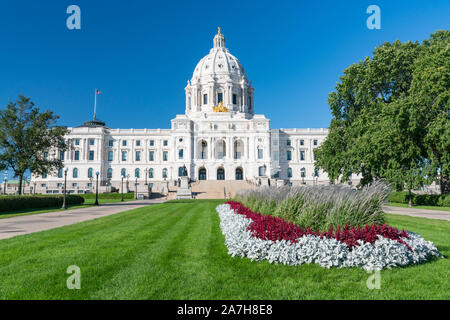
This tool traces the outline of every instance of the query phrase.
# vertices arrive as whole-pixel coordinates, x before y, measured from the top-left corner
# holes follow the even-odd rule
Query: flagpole
[[[94,116],[93,120],[96,120],[96,112],[97,96],[97,90],[95,87],[95,93],[94,108]]]

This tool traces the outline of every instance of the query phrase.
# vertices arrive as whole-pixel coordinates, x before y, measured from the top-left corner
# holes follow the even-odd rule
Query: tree
[[[444,181],[448,177],[449,161],[449,116],[448,107],[450,70],[449,65],[449,32],[438,32],[422,44],[415,42],[402,43],[398,41],[383,44],[375,49],[372,58],[367,57],[346,69],[335,89],[329,96],[329,104],[333,115],[327,140],[316,150],[317,159],[316,166],[327,172],[331,180],[339,179],[346,182],[350,173],[362,174],[361,185],[383,178],[394,184],[397,189],[414,189],[434,179],[440,174]]]
[[[446,31],[438,31],[431,36],[431,39],[424,41],[422,54],[416,59],[414,68],[410,94],[411,111],[416,123],[419,134],[423,139],[423,156],[429,161],[430,169],[427,173],[432,177],[438,177],[442,195],[450,193],[450,32]]]
[[[15,176],[19,177],[19,194],[22,194],[22,185],[25,172],[29,170],[34,174],[38,174],[51,173],[63,167],[63,161],[56,155],[56,151],[66,151],[66,145],[64,141],[64,136],[69,131],[64,127],[54,125],[59,117],[50,111],[41,112],[29,98],[19,95],[15,102],[10,101],[5,110],[0,110],[0,170],[12,169]]]

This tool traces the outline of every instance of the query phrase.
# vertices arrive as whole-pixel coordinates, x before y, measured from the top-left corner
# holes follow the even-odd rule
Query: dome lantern
[[[214,46],[214,48],[223,47],[225,47],[225,39],[224,35],[221,33],[221,29],[222,28],[218,27],[218,32],[215,36],[213,40]]]

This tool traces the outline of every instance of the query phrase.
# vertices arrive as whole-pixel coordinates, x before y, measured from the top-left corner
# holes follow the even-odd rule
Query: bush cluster
[[[413,205],[437,206],[450,207],[450,194],[445,195],[429,194],[416,194],[412,193],[412,201]],[[409,204],[409,193],[406,191],[402,191],[398,192],[392,192],[389,196],[389,201],[395,203]]]
[[[309,227],[315,230],[327,231],[331,226],[335,228],[346,225],[353,227],[361,225],[374,224],[379,225],[384,223],[384,213],[381,207],[386,200],[390,193],[390,188],[383,182],[379,181],[360,190],[356,190],[344,185],[317,186],[281,187],[266,187],[238,192],[234,200],[238,201],[253,211],[266,215],[272,215],[293,223],[304,228]]]
[[[63,195],[25,195],[21,196],[0,196],[0,212],[5,212],[18,210],[31,209],[36,209],[62,206],[63,202]],[[66,195],[66,205],[76,205],[84,203],[84,198],[78,195]]]
[[[98,199],[121,199],[121,193],[99,193],[98,195]],[[87,194],[83,194],[79,196],[81,196],[85,199],[94,199],[96,198],[96,194],[94,193],[89,193]],[[134,193],[132,192],[128,192],[130,193],[124,193],[123,195],[124,199],[134,199]]]

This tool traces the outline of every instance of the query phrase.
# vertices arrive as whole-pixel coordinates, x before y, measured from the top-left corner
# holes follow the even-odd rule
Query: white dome
[[[198,82],[203,83],[215,78],[221,78],[224,76],[229,76],[233,81],[240,82],[243,80],[247,83],[247,78],[243,67],[239,60],[229,52],[227,48],[225,48],[225,37],[219,32],[214,38],[214,46],[206,56],[201,59],[194,70],[193,76],[191,82],[196,83]]]

